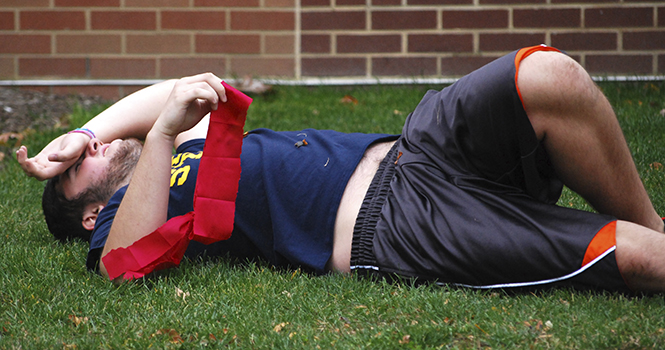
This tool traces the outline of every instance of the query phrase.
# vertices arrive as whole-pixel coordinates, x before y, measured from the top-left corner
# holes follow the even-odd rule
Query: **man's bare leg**
[[[582,196],[599,212],[612,215],[620,219],[636,223],[663,233],[663,221],[654,209],[639,176],[612,107],[602,93],[581,66],[565,55],[555,52],[536,52],[524,59],[519,69],[518,84],[523,100],[524,106],[538,138],[542,141],[558,175],[565,185]]]
[[[609,103],[584,70],[573,60],[562,54],[551,52],[537,52],[523,60],[519,72],[518,83],[526,110],[535,132],[544,145],[560,179],[569,187],[581,195],[600,212],[612,215],[620,219],[617,223],[615,253],[618,266],[628,286],[637,291],[665,291],[665,237],[663,233],[663,222],[653,207],[639,176],[615,115]]]
[[[617,264],[622,275],[628,286],[635,291],[650,292],[665,292],[665,252],[665,235],[642,226],[626,221],[618,221],[616,232],[616,248],[615,253]]]

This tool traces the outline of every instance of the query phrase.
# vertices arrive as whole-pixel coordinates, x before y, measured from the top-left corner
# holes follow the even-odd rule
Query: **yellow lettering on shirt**
[[[200,159],[202,156],[202,151],[200,151],[196,153],[185,152],[185,153],[178,154],[172,157],[172,168],[177,168],[181,167],[184,162],[188,159]]]
[[[182,164],[188,159],[200,159],[202,155],[202,151],[200,151],[196,153],[185,152],[185,153],[178,154],[172,157],[172,163],[170,185],[172,187],[175,185],[180,186],[186,182],[188,177],[191,166]]]
[[[173,187],[177,179],[177,186],[180,186],[186,182],[190,169],[190,165],[186,165],[186,166],[176,169],[172,168],[171,173],[170,187]]]

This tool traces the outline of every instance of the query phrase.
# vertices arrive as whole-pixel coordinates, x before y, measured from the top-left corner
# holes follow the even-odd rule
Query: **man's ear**
[[[91,204],[87,205],[84,211],[82,219],[82,226],[87,230],[93,230],[95,226],[96,220],[100,211],[104,208],[103,204],[98,203],[96,204]]]

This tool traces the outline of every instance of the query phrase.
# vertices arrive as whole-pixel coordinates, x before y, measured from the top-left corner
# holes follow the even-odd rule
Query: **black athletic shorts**
[[[407,120],[401,137],[382,164],[365,199],[356,223],[352,249],[351,268],[361,274],[411,277],[432,282],[478,288],[545,288],[563,286],[630,292],[618,270],[614,253],[616,218],[554,205],[561,194],[562,187],[526,115],[516,83],[516,72],[522,59],[532,52],[551,48],[540,46],[520,50],[494,61],[439,92],[429,91]]]

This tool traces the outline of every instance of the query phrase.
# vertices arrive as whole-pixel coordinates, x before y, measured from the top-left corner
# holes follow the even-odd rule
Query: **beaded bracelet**
[[[85,128],[76,128],[76,129],[69,131],[68,134],[75,133],[82,133],[88,136],[92,139],[96,138],[95,134],[89,129]]]

